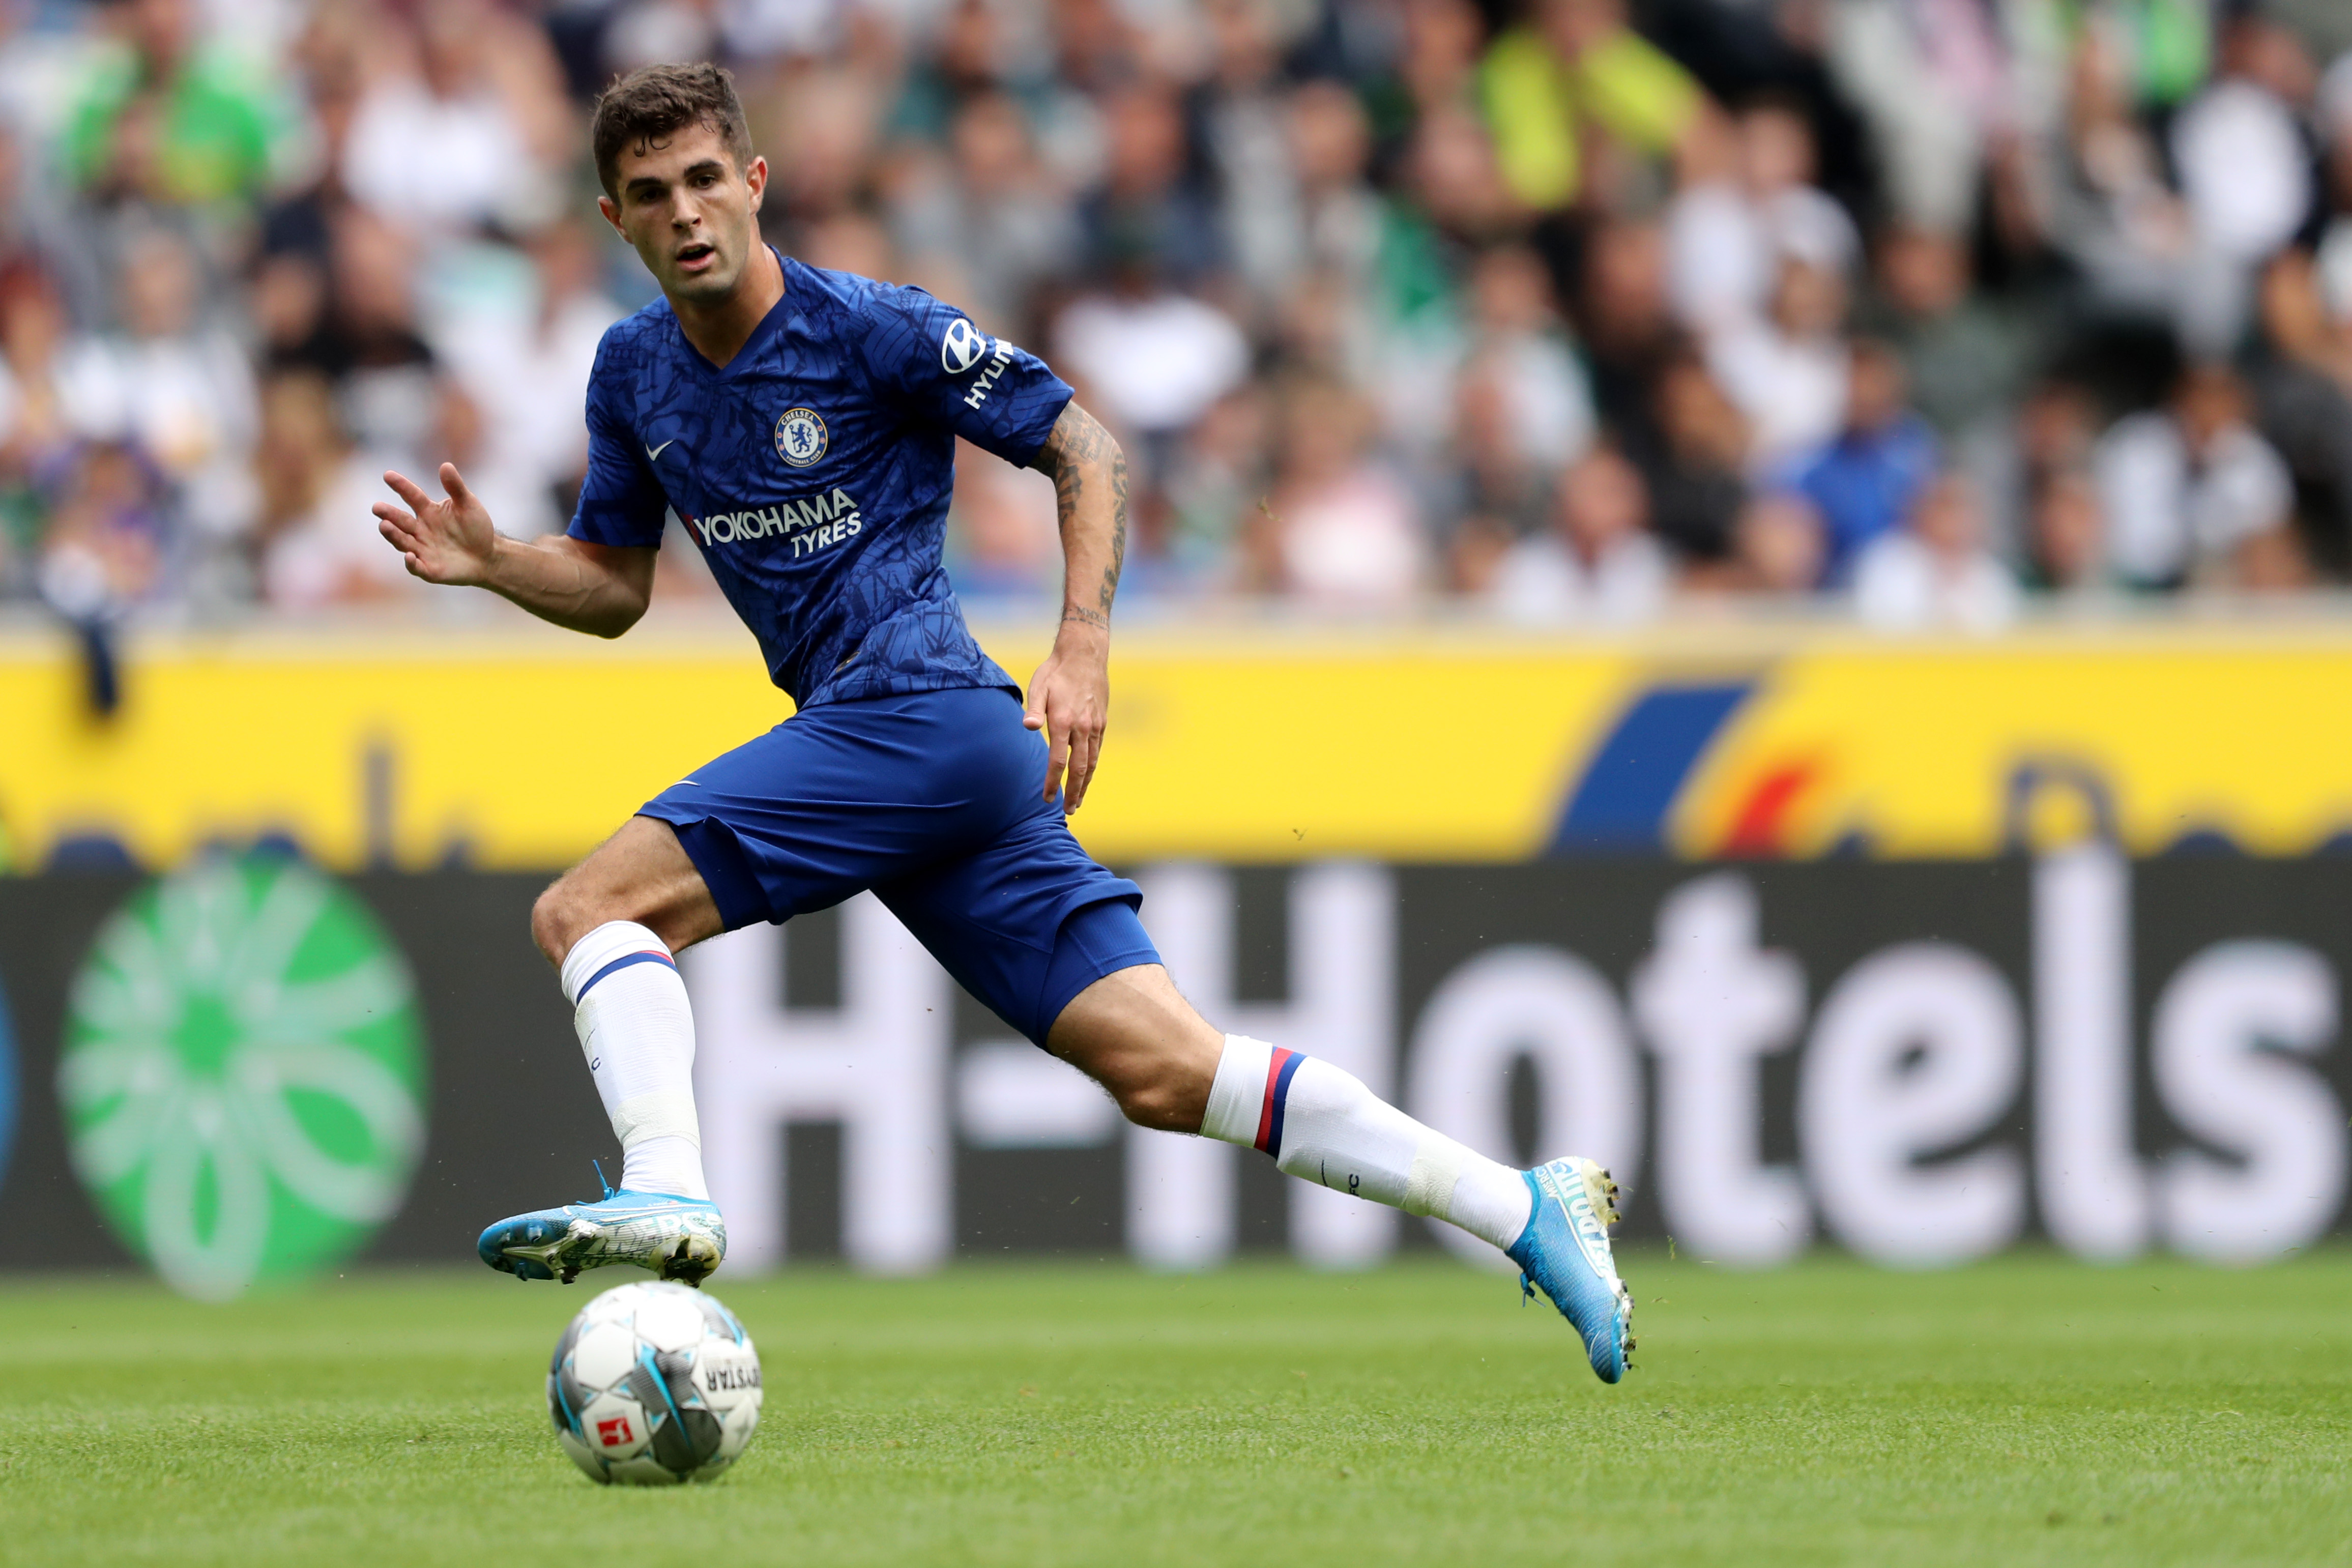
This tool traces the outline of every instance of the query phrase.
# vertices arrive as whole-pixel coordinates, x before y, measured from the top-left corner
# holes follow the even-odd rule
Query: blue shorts
[[[870,888],[961,984],[1015,1030],[1040,1046],[1064,1006],[1094,981],[1122,968],[1160,962],[1137,916],[1141,890],[1092,861],[1070,834],[1058,801],[1043,798],[1047,741],[1024,726],[1020,700],[1002,688],[949,689],[818,704],[702,767],[643,806],[639,814],[670,824],[709,890],[727,931],[828,908]]]

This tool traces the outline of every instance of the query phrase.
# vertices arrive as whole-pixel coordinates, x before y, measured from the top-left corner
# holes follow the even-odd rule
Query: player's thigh
[[[994,839],[1043,772],[1043,743],[1022,727],[1020,703],[1006,691],[957,689],[817,706],[701,766],[642,807],[642,814],[671,824],[683,851],[699,871],[726,930],[827,908],[871,886],[959,858]]]
[[[1131,1121],[1162,1130],[1194,1133],[1201,1127],[1223,1046],[1223,1036],[1189,1004],[1161,965],[1156,963],[1122,968],[1097,979],[1067,1003],[1051,1026],[1046,1047],[1106,1086]]]
[[[978,849],[878,887],[877,894],[963,987],[1024,1037],[1070,1059],[1106,1084],[1129,1112],[1151,1125],[1176,1124],[1192,1102],[1193,1127],[1207,1093],[1201,1063],[1212,1077],[1223,1038],[1207,1030],[1167,978],[1158,953],[1136,914],[1140,890],[1091,859],[1073,837],[1058,807],[1039,798],[1009,828]]]
[[[612,921],[631,921],[647,926],[675,952],[718,933],[721,928],[719,912],[702,877],[667,823],[642,816],[635,817],[541,895],[532,912],[533,939],[551,962],[559,964],[581,935]]]

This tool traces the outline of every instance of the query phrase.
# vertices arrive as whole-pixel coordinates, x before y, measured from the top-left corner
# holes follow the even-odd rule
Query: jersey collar
[[[783,327],[794,304],[796,293],[804,291],[804,280],[795,278],[796,264],[772,245],[766,247],[778,261],[784,283],[783,291],[724,368],[716,366],[686,337],[673,310],[673,325],[693,367],[706,379],[720,382],[733,380]]]

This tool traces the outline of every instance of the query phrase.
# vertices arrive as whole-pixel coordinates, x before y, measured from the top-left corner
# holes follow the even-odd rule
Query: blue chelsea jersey
[[[1072,394],[1035,356],[979,331],[967,317],[919,289],[818,269],[781,256],[785,293],[724,370],[713,367],[686,339],[667,300],[658,300],[609,330],[600,345],[588,393],[589,467],[570,535],[608,546],[656,546],[674,510],[761,648],[772,679],[800,705],[941,689],[1018,685],[981,650],[967,628],[940,561],[952,482],[956,435],[1019,466],[1033,459]]]

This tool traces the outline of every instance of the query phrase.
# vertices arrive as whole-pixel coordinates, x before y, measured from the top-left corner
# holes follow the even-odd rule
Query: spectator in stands
[[[1811,127],[1797,106],[1778,97],[1764,97],[1744,109],[1727,136],[1708,125],[1693,142],[1715,155],[1685,161],[1691,171],[1667,216],[1668,265],[1676,313],[1691,330],[1706,332],[1737,324],[1767,310],[1782,257],[1812,258],[1849,277],[1861,251],[1853,223],[1839,205],[1813,184],[1817,163]]]
[[[792,148],[792,155],[774,161],[763,216],[778,243],[793,248],[814,227],[865,207],[872,192],[881,126],[881,102],[862,73],[845,61],[796,71],[764,105],[751,110],[763,145]]]
[[[956,460],[957,479],[949,529],[948,565],[957,593],[968,598],[992,596],[1036,597],[1057,586],[1060,563],[1053,481],[1034,470],[1019,469],[959,439]]]
[[[1647,427],[1656,433],[1643,443],[1638,427],[1627,448],[1643,469],[1651,499],[1652,528],[1688,563],[1706,568],[1726,563],[1734,552],[1735,528],[1749,494],[1743,472],[1751,443],[1748,423],[1714,379],[1700,353],[1687,347],[1666,364],[1656,383],[1654,417]]]
[[[420,331],[416,306],[415,244],[409,234],[366,209],[354,206],[339,213],[333,223],[327,307],[311,338],[279,357],[281,366],[316,369],[331,378],[341,408],[343,424],[364,448],[389,453],[416,451],[431,412],[438,366],[436,355]]]
[[[1195,420],[1246,377],[1250,369],[1250,344],[1237,322],[1214,306],[1171,285],[1160,270],[1158,235],[1148,228],[1121,226],[1099,234],[1110,285],[1074,300],[1053,324],[1051,351],[1058,369],[1084,384],[1089,404],[1133,442],[1129,458],[1144,489],[1156,489],[1174,445]]]
[[[2292,477],[2275,450],[2249,426],[2247,394],[2241,380],[2226,367],[2206,364],[2187,372],[2166,408],[2121,420],[2100,442],[2095,461],[2113,565],[2121,579],[2140,588],[2171,588],[2196,582],[2261,586],[2288,586],[2301,575],[2294,556]]]
[[[320,534],[331,479],[440,442],[514,496],[500,522],[531,531],[562,521],[582,459],[577,387],[598,332],[646,284],[586,212],[585,96],[635,58],[728,54],[772,170],[766,232],[803,258],[929,286],[998,334],[1045,348],[1128,441],[1135,482],[1129,592],[1208,595],[1254,588],[1391,609],[1443,586],[1494,605],[1507,560],[1531,535],[1562,550],[1554,500],[1564,469],[1601,495],[1596,441],[1640,470],[1649,523],[1685,585],[1711,593],[1802,594],[1848,572],[1863,537],[1885,537],[1928,461],[1923,425],[1975,484],[1978,538],[2034,584],[2237,587],[2352,577],[2352,56],[2320,80],[2312,62],[2352,45],[2328,0],[2120,0],[2041,13],[2000,0],[1671,0],[1627,27],[1628,0],[954,1],[880,14],[845,0],[630,0],[542,5],[503,0],[337,0],[256,10],[218,0],[93,0],[0,32],[0,592],[29,593],[55,507],[152,521],[73,536],[152,540],[164,579],[219,561],[222,528],[257,527],[283,600],[320,605],[405,586],[347,577]],[[1025,538],[976,476],[957,513],[957,569],[974,583],[1026,581]],[[2170,380],[2182,353],[2242,374],[2236,394],[2200,372],[2163,407],[2097,428]],[[1910,372],[1903,395],[1855,336],[1885,340]],[[260,453],[244,375],[277,388]],[[1868,290],[1856,293],[1854,220],[1874,233]],[[68,416],[110,437],[91,469]],[[113,449],[134,430],[148,468]]]
[[[970,96],[953,113],[946,160],[931,159],[918,166],[892,204],[892,221],[898,247],[932,291],[965,306],[982,328],[993,333],[1027,335],[1027,315],[1041,286],[1065,273],[1078,252],[1078,232],[1068,205],[1049,183],[1037,159],[1028,118],[1013,95],[993,89]]]
[[[215,204],[250,198],[265,187],[288,143],[292,119],[270,76],[209,47],[198,35],[200,18],[193,0],[111,0],[104,8],[115,37],[77,90],[66,121],[61,152],[74,184],[96,198],[174,205]]]
[[[1845,427],[1827,444],[1798,458],[1788,471],[1787,487],[1804,496],[1822,517],[1827,531],[1829,582],[1842,583],[1862,552],[1876,539],[1899,528],[1938,468],[1938,444],[1933,432],[1908,404],[1906,371],[1896,352],[1882,342],[1864,340],[1853,352]]]
[[[1978,488],[1979,503],[1985,512],[1988,536],[1998,552],[2021,561],[2028,557],[2034,500],[2053,477],[2070,469],[2092,470],[2094,449],[2105,425],[2104,412],[2087,388],[2067,378],[2049,377],[2033,385],[2010,416],[1995,423],[1955,459],[1967,467]]]
[[[1948,471],[1922,489],[1902,528],[1876,538],[1862,552],[1853,572],[1853,593],[1857,612],[1866,624],[1890,630],[1957,629],[1978,633],[1995,632],[2013,619],[2019,605],[2016,587],[2008,571],[1985,545],[1982,521],[1971,486],[1964,477]]]
[[[1327,379],[1303,375],[1285,386],[1281,395],[1276,479],[1253,535],[1261,580],[1311,605],[1347,610],[1394,610],[1409,604],[1423,584],[1428,550],[1409,488],[1371,458],[1372,413],[1352,390]]]
[[[1601,423],[1633,448],[1649,451],[1661,445],[1655,403],[1660,376],[1686,346],[1673,320],[1666,286],[1665,246],[1662,229],[1654,223],[1612,219],[1602,221],[1585,244],[1576,305],[1578,327]]]
[[[2006,417],[2016,405],[2033,356],[2032,330],[2020,309],[1999,309],[1974,284],[1967,245],[1960,234],[1900,226],[1885,233],[1878,244],[1875,295],[1862,316],[1867,331],[1891,343],[1900,355],[1912,402],[1927,423],[1948,441],[1959,441]]]
[[[2042,222],[2051,244],[2080,274],[2090,305],[2105,315],[2147,314],[2179,323],[2190,341],[2209,343],[2235,316],[2227,293],[2228,271],[2212,252],[2200,247],[2189,211],[2166,180],[2164,150],[2137,109],[2131,61],[2105,28],[2084,27],[2072,45],[2065,114],[2051,127],[2041,157],[2045,167]]]
[[[56,376],[65,421],[83,439],[134,447],[167,484],[178,486],[182,506],[200,526],[217,538],[240,526],[246,503],[242,480],[256,426],[255,392],[247,351],[223,325],[202,319],[204,286],[198,262],[186,242],[171,230],[152,227],[130,241],[119,272],[118,331],[81,336],[66,345]]]
[[[1700,575],[1700,584],[1768,595],[1790,596],[1812,594],[1822,584],[1827,553],[1826,533],[1817,511],[1801,496],[1784,494],[1759,496],[1742,510],[1733,527],[1734,549],[1729,558]]]
[[[522,538],[561,530],[570,520],[572,502],[587,465],[587,435],[580,415],[601,336],[625,311],[603,289],[596,237],[578,221],[566,219],[544,226],[526,241],[532,287],[524,298],[503,309],[477,311],[446,334],[450,371],[462,384],[481,425],[479,458],[496,467],[520,495],[512,515],[490,509],[501,528]]]
[[[1338,81],[1307,81],[1296,89],[1289,101],[1289,153],[1297,182],[1294,251],[1298,259],[1290,281],[1312,270],[1335,272],[1347,291],[1369,301],[1389,222],[1385,205],[1368,179],[1372,150],[1370,124],[1360,98]]]
[[[47,506],[38,486],[58,470],[70,443],[55,383],[55,363],[67,329],[63,303],[52,280],[37,265],[20,261],[0,268],[0,601],[33,593]]]
[[[254,536],[260,591],[270,605],[289,610],[313,611],[340,604],[407,597],[423,586],[406,574],[400,555],[384,548],[367,509],[381,489],[383,467],[353,445],[342,424],[331,384],[315,371],[295,370],[275,376],[263,390],[261,434],[255,456],[260,514]]]
[[[2105,514],[2095,477],[2087,468],[2073,467],[2048,475],[2038,484],[2032,499],[2022,575],[2028,588],[2077,599],[2102,595],[2118,586],[2112,574]]]
[[[1203,594],[1228,591],[1238,585],[1240,542],[1255,523],[1260,500],[1266,494],[1267,468],[1273,442],[1272,408],[1265,387],[1247,380],[1213,404],[1189,431],[1168,485],[1165,526],[1158,536],[1137,540],[1144,548],[1132,548],[1122,592]]]
[[[64,302],[51,276],[37,265],[19,263],[0,269],[0,467],[11,484],[24,484],[50,466],[72,440],[58,384],[58,365],[68,331]],[[20,536],[20,549],[30,542]]]
[[[1079,214],[1093,266],[1099,271],[1130,268],[1139,250],[1149,255],[1156,273],[1180,288],[1200,288],[1212,282],[1229,264],[1228,240],[1211,196],[1189,167],[1184,124],[1176,95],[1164,85],[1149,82],[1122,92],[1104,106],[1105,171],[1101,183],[1080,205]]]
[[[1711,335],[1707,350],[1709,369],[1748,421],[1752,443],[1748,457],[1752,469],[1764,473],[1831,438],[1845,421],[1850,355],[1843,334],[1849,300],[1846,284],[1832,258],[1784,255],[1768,318],[1741,320]]]
[[[2031,103],[2032,72],[2021,72],[2012,52],[2007,14],[1998,6],[1909,3],[1905,0],[1850,0],[1822,12],[1828,63],[1839,87],[1869,125],[1897,221],[1937,231],[1958,231],[1973,218],[1991,138]],[[2019,27],[2013,36],[2030,43],[2036,31]]]
[[[2352,289],[2341,301],[2334,300],[2310,252],[2297,246],[2280,252],[2264,269],[2260,287],[2261,338],[2242,358],[2257,427],[2287,464],[2298,500],[2298,522],[2317,560],[2339,575],[2352,566],[2352,310],[2339,312],[2338,305],[2352,306]],[[2352,263],[2352,250],[2341,258]]]
[[[2173,119],[2170,152],[2197,248],[2212,259],[2208,298],[2189,314],[2191,348],[2217,356],[2232,349],[2248,316],[2252,270],[2304,228],[2317,191],[2317,174],[2299,115],[2315,89],[2315,68],[2292,31],[2250,8],[2222,21],[2221,71]]]
[[[1676,153],[1698,132],[1709,110],[1705,96],[1686,72],[1629,27],[1623,0],[1537,0],[1529,24],[1507,33],[1489,48],[1479,68],[1479,92],[1496,139],[1500,169],[1514,197],[1529,211],[1550,211],[1582,202],[1607,201],[1631,172],[1611,167],[1612,153],[1654,160]]]
[[[1604,446],[1584,456],[1562,472],[1557,486],[1549,528],[1513,545],[1496,565],[1490,595],[1494,605],[1507,618],[1528,625],[1581,622],[1620,626],[1647,621],[1660,613],[1675,579],[1671,557],[1649,528],[1649,498],[1640,471],[1621,454]]]
[[[503,26],[500,16],[477,0],[430,0],[417,11],[413,65],[394,58],[372,61],[368,89],[357,108],[343,161],[342,181],[355,197],[383,216],[423,232],[467,228],[497,221],[541,221],[550,215],[554,195],[530,137],[533,120],[545,111],[530,103],[516,54],[524,50],[542,56],[541,81],[551,66],[543,38]]]
[[[43,599],[67,618],[83,624],[111,619],[124,608],[165,597],[173,586],[181,537],[165,505],[165,482],[129,442],[100,440],[79,446],[49,479],[50,500],[39,549],[38,582]]]
[[[1210,48],[1207,76],[1189,95],[1188,117],[1238,279],[1262,311],[1286,297],[1302,258],[1297,247],[1297,178],[1291,138],[1289,102],[1282,80],[1283,32],[1277,9],[1265,0],[1203,0],[1200,7]]]
[[[1558,473],[1587,450],[1595,434],[1595,418],[1584,374],[1551,301],[1549,279],[1539,258],[1527,247],[1503,245],[1482,255],[1471,272],[1472,350],[1456,375],[1450,447],[1452,489],[1444,503],[1451,512],[1471,511],[1501,520],[1516,537],[1541,527]]]

